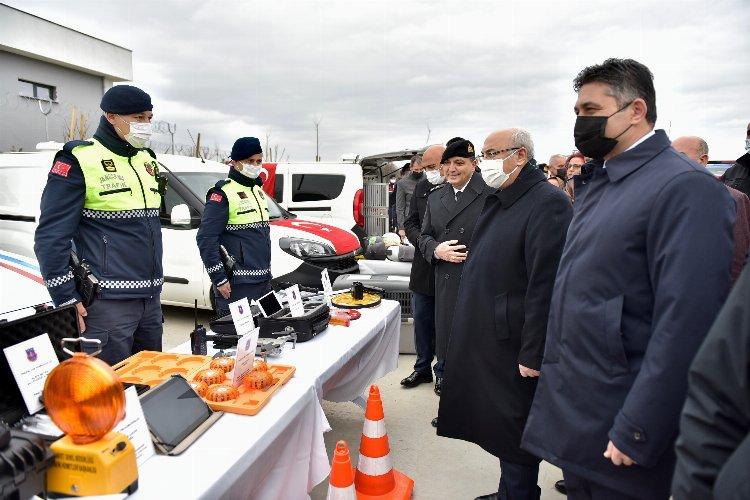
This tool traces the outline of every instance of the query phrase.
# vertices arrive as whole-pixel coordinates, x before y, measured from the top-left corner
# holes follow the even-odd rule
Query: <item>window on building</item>
[[[56,88],[52,86],[20,79],[18,80],[19,90],[19,95],[26,97],[52,101],[56,100]]]
[[[292,177],[292,202],[299,202],[333,200],[341,194],[346,178],[342,175],[314,174],[294,174]]]

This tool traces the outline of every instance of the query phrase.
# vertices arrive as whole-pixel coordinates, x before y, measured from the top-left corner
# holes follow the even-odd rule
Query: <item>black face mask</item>
[[[412,178],[417,179],[421,178],[423,174],[421,173],[423,172],[411,172],[411,174]]]
[[[614,138],[609,138],[604,135],[606,126],[609,118],[627,108],[633,102],[631,101],[614,113],[608,116],[577,116],[574,129],[574,140],[577,149],[586,156],[596,160],[600,160],[610,152],[611,152],[618,143],[617,139],[631,128],[632,124]]]

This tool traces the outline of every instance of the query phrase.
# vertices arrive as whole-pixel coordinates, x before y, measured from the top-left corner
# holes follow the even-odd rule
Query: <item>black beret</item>
[[[445,162],[449,159],[454,157],[473,158],[475,157],[475,150],[473,144],[468,140],[461,138],[454,138],[447,142],[446,147],[441,159],[441,163]]]
[[[152,110],[153,106],[149,94],[136,87],[128,85],[118,85],[112,87],[104,93],[101,101],[100,108],[105,112],[124,115],[134,114]]]
[[[231,151],[231,159],[237,161],[244,160],[256,154],[262,154],[262,150],[259,139],[254,137],[243,137],[236,140]]]

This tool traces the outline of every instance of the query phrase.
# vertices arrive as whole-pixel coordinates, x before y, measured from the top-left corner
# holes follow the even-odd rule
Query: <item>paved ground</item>
[[[378,381],[383,402],[392,455],[396,467],[415,480],[414,499],[471,499],[496,489],[499,476],[499,468],[497,460],[477,446],[461,441],[437,437],[429,421],[436,415],[438,400],[429,384],[408,390],[400,388],[399,381],[410,373],[414,360],[414,355],[400,355],[399,368]],[[331,403],[323,401],[323,407],[333,430],[325,435],[326,447],[330,456],[337,440],[342,439],[348,441],[354,465],[356,463],[364,412],[352,403]],[[165,307],[165,329],[164,348],[168,349],[188,340],[193,323],[193,312],[184,308]],[[543,462],[540,473],[540,484],[542,488],[542,499],[563,500],[563,496],[555,492],[553,485],[555,481],[562,478],[560,470]],[[313,489],[312,500],[321,500],[326,498],[327,482]],[[207,322],[211,314],[200,312],[199,321]],[[402,330],[402,335],[412,335],[410,326],[406,325]]]

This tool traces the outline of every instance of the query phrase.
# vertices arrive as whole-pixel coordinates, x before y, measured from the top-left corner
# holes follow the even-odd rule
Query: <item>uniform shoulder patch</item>
[[[219,203],[223,201],[223,195],[217,192],[211,192],[209,196],[209,200],[207,201],[212,201],[217,202]]]
[[[94,144],[92,141],[76,140],[65,143],[62,150],[68,153],[72,153],[73,149],[80,146],[90,146]]]
[[[68,177],[72,165],[61,160],[56,160],[53,165],[50,171],[50,174],[54,174],[63,177]]]
[[[116,172],[116,167],[113,159],[103,159],[101,161],[104,171],[109,172]]]

